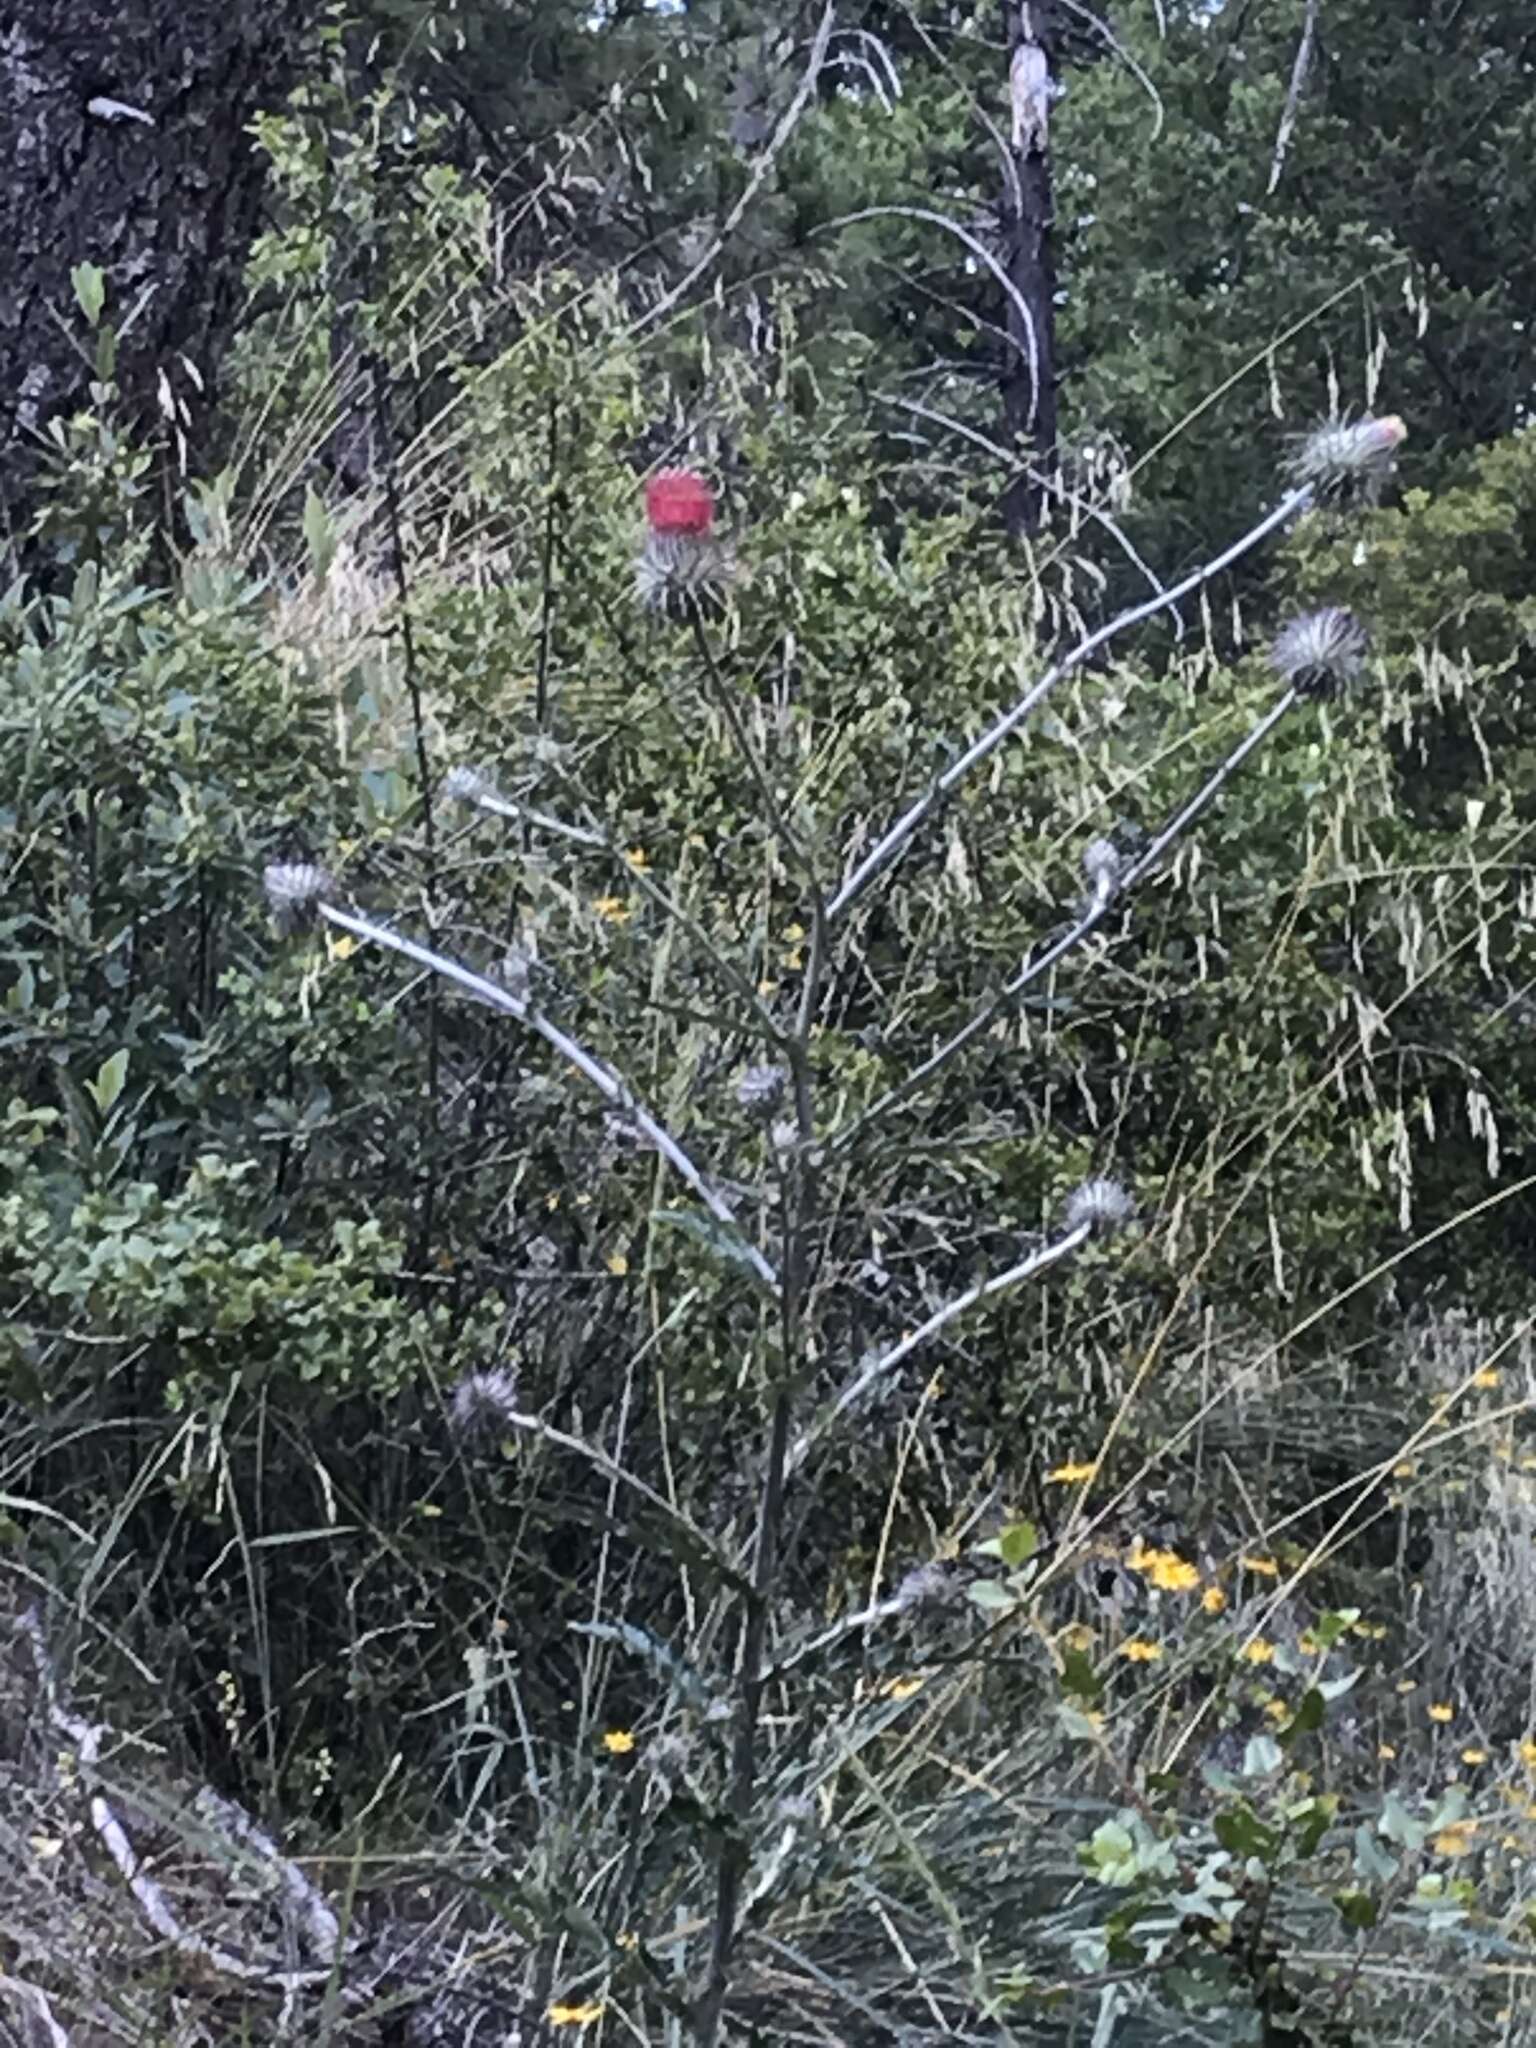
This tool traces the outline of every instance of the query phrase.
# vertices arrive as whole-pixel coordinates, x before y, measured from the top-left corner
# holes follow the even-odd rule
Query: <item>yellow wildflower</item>
[[[907,1699],[922,1690],[925,1682],[921,1676],[911,1676],[895,1679],[889,1682],[885,1688],[887,1696],[898,1701]]]
[[[1244,1556],[1241,1560],[1242,1568],[1249,1572],[1261,1576],[1275,1578],[1279,1576],[1279,1565],[1272,1557]]]
[[[1076,1652],[1085,1653],[1094,1647],[1095,1637],[1093,1629],[1087,1623],[1079,1622],[1067,1626],[1062,1632],[1060,1639],[1067,1648]]]
[[[624,1729],[614,1729],[606,1732],[602,1738],[605,1749],[612,1755],[625,1755],[633,1751],[636,1745],[636,1739],[631,1731]]]
[[[1474,1374],[1470,1383],[1474,1388],[1486,1390],[1499,1386],[1501,1376],[1497,1368],[1485,1367]]]
[[[1201,1597],[1201,1604],[1204,1611],[1210,1614],[1217,1614],[1223,1611],[1227,1604],[1227,1596],[1220,1587],[1213,1585],[1207,1587]]]
[[[607,1272],[616,1277],[626,1276],[629,1270],[627,1257],[621,1253],[615,1253],[608,1256],[605,1262]]]
[[[1162,1591],[1189,1591],[1200,1584],[1200,1574],[1195,1566],[1182,1559],[1172,1550],[1147,1548],[1138,1541],[1126,1560],[1129,1567],[1147,1577],[1153,1586]]]
[[[359,944],[357,939],[349,935],[334,935],[327,933],[327,952],[331,959],[344,961],[357,952]]]
[[[624,856],[626,864],[635,872],[644,873],[649,869],[651,864],[643,849],[636,847],[627,851]]]
[[[1245,1660],[1256,1665],[1264,1665],[1272,1662],[1275,1654],[1275,1647],[1273,1643],[1263,1638],[1255,1638],[1243,1646],[1242,1654]]]
[[[1526,1737],[1519,1745],[1518,1752],[1521,1759],[1527,1768],[1536,1770],[1536,1741]]]
[[[1264,1711],[1269,1718],[1278,1723],[1289,1719],[1289,1707],[1286,1701],[1278,1697],[1273,1697],[1265,1703]]]
[[[605,2009],[603,2003],[590,2001],[579,2004],[555,2003],[547,2009],[546,2017],[552,2027],[588,2026],[601,2018]]]
[[[1396,1478],[1405,1478],[1413,1476],[1417,1469],[1415,1460],[1407,1459],[1399,1462],[1392,1467],[1392,1476]]]
[[[634,915],[634,906],[626,899],[611,895],[593,899],[592,910],[602,920],[610,924],[623,925]]]
[[[616,1944],[621,1950],[635,1951],[639,1945],[639,1937],[637,1932],[631,1930],[622,1932],[616,1936]]]
[[[1397,1751],[1393,1745],[1386,1743],[1381,1743],[1378,1747],[1378,1758],[1384,1761],[1391,1761],[1396,1759]]]
[[[1443,1724],[1449,1723],[1454,1717],[1455,1709],[1451,1703],[1441,1702],[1435,1702],[1430,1704],[1427,1710],[1428,1716],[1432,1721]]]
[[[1470,1766],[1480,1765],[1488,1761],[1488,1752],[1480,1747],[1470,1746],[1462,1749],[1460,1753],[1461,1761]]]
[[[1418,1689],[1418,1681],[1410,1679],[1404,1679],[1397,1682],[1395,1689],[1400,1696],[1410,1694]]]
[[[1434,1836],[1431,1845],[1437,1854],[1453,1858],[1461,1857],[1469,1854],[1475,1845],[1473,1839],[1476,1823],[1471,1821],[1462,1821],[1445,1828]]]
[[[1070,1461],[1048,1472],[1046,1476],[1047,1483],[1070,1484],[1091,1480],[1097,1472],[1097,1460],[1084,1462]]]
[[[1140,1638],[1133,1638],[1122,1644],[1118,1653],[1129,1661],[1149,1663],[1160,1660],[1164,1654],[1161,1645]]]
[[[1298,1648],[1302,1655],[1311,1656],[1320,1654],[1322,1646],[1316,1636],[1310,1630],[1302,1633],[1298,1639]]]

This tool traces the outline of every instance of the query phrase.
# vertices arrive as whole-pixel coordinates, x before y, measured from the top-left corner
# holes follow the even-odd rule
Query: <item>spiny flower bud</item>
[[[784,1098],[788,1078],[782,1068],[770,1065],[757,1065],[744,1070],[737,1083],[736,1096],[738,1106],[752,1119],[765,1121],[771,1118]]]
[[[1368,637],[1352,613],[1341,607],[1324,607],[1296,617],[1281,630],[1271,646],[1270,661],[1277,674],[1303,697],[1326,697],[1334,694],[1358,676],[1368,650]]]
[[[1317,501],[1339,505],[1374,504],[1394,471],[1397,451],[1408,433],[1403,420],[1396,415],[1350,421],[1343,418],[1330,419],[1296,441],[1288,468],[1295,483],[1310,486]]]
[[[1064,1214],[1067,1230],[1075,1230],[1086,1225],[1094,1236],[1109,1236],[1128,1224],[1134,1215],[1134,1205],[1128,1192],[1118,1183],[1107,1178],[1092,1178],[1081,1184],[1068,1199]]]
[[[264,869],[263,884],[270,907],[283,930],[302,929],[310,923],[321,901],[334,892],[334,881],[328,871],[316,862],[273,862]]]
[[[454,1433],[463,1439],[492,1434],[507,1427],[518,1411],[518,1382],[516,1374],[509,1369],[498,1367],[476,1370],[465,1374],[454,1387],[449,1405],[449,1420]]]

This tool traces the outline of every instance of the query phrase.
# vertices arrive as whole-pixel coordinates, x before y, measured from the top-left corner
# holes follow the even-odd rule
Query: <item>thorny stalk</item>
[[[709,692],[722,713],[761,796],[768,826],[807,885],[810,903],[810,938],[793,1030],[782,1043],[790,1071],[795,1117],[794,1142],[782,1160],[780,1178],[782,1282],[779,1293],[779,1356],[772,1386],[769,1434],[740,1654],[740,1689],[728,1795],[728,1826],[720,1853],[708,1975],[697,2016],[696,2033],[702,2048],[714,2048],[721,2026],[750,1855],[751,1815],[757,1787],[761,1710],[766,1683],[769,1627],[780,1549],[788,1452],[795,1394],[807,1372],[806,1309],[811,1280],[811,1245],[817,1214],[820,1156],[816,1141],[814,1076],[811,1049],[827,960],[827,906],[811,857],[792,829],[776,797],[767,765],[759,757],[716,663],[701,609],[693,602],[690,617]]]
[[[1159,591],[1083,637],[1067,654],[1051,666],[1009,709],[988,728],[901,815],[838,890],[826,909],[829,920],[835,924],[897,859],[908,843],[973,769],[991,756],[1026,720],[1059,682],[1117,635],[1178,603],[1228,568],[1313,502],[1315,489],[1309,483],[1290,491],[1272,511],[1245,535],[1168,589]]]
[[[874,1357],[836,1399],[822,1420],[798,1439],[788,1457],[786,1477],[799,1469],[820,1437],[842,1416],[867,1398],[879,1381],[891,1374],[916,1350],[946,1326],[983,1301],[1013,1290],[1081,1247],[1093,1234],[1093,1226],[1083,1221],[1050,1240],[1013,1267],[982,1280],[938,1308],[920,1325],[905,1334],[896,1345]]]
[[[997,1015],[1087,938],[1102,923],[1116,903],[1155,867],[1167,850],[1205,810],[1248,757],[1262,744],[1297,702],[1297,691],[1288,688],[1125,870],[1097,890],[1080,916],[1068,929],[1030,957],[1013,977],[980,1007],[962,1027],[883,1096],[828,1139],[828,1150],[842,1151],[921,1089],[992,1024]]]
[[[322,899],[314,908],[328,923],[358,938],[387,948],[461,987],[481,1001],[526,1025],[567,1060],[618,1112],[632,1122],[713,1215],[730,1231],[758,1279],[773,1293],[780,1291],[776,1268],[742,1234],[733,1210],[668,1130],[650,1112],[621,1077],[533,1005],[491,979],[365,915]]]

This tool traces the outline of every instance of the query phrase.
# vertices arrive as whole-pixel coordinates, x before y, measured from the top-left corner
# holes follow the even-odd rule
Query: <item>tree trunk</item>
[[[1023,468],[1011,483],[1004,498],[1004,515],[1010,533],[1028,534],[1038,530],[1056,451],[1055,273],[1051,239],[1053,204],[1049,132],[1051,97],[1056,71],[1055,41],[1048,0],[1004,0],[1010,62],[1012,126],[1002,209],[1002,260],[1010,285],[1005,312],[1009,347],[1001,384],[1007,442]]]
[[[0,0],[0,93],[9,144],[0,160],[0,554],[21,539],[48,420],[85,404],[93,372],[90,344],[69,280],[74,266],[92,262],[106,274],[106,318],[121,334],[115,373],[131,418],[150,422],[168,390],[192,427],[206,417],[219,360],[239,314],[243,266],[258,217],[263,165],[246,130],[255,112],[281,102],[293,79],[304,26],[316,11],[311,0]]]

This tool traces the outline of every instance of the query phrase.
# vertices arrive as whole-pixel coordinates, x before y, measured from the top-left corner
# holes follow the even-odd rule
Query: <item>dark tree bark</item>
[[[1055,459],[1057,435],[1055,327],[1056,278],[1052,248],[1053,202],[1049,130],[1051,95],[1056,76],[1056,33],[1049,0],[1005,0],[1004,15],[1008,33],[1012,124],[1002,208],[1002,261],[1011,286],[1005,311],[1009,347],[1001,384],[1007,442],[1024,468],[1010,485],[1004,500],[1004,515],[1010,533],[1028,534],[1037,531]]]
[[[314,0],[0,0],[0,493],[0,556],[22,533],[48,420],[85,402],[93,373],[89,344],[69,280],[74,265],[94,262],[107,276],[107,319],[122,331],[116,375],[130,413],[152,419],[162,370],[194,425],[206,415],[219,361],[240,309],[242,269],[258,219],[263,167],[246,130],[255,112],[279,104],[292,82]]]

